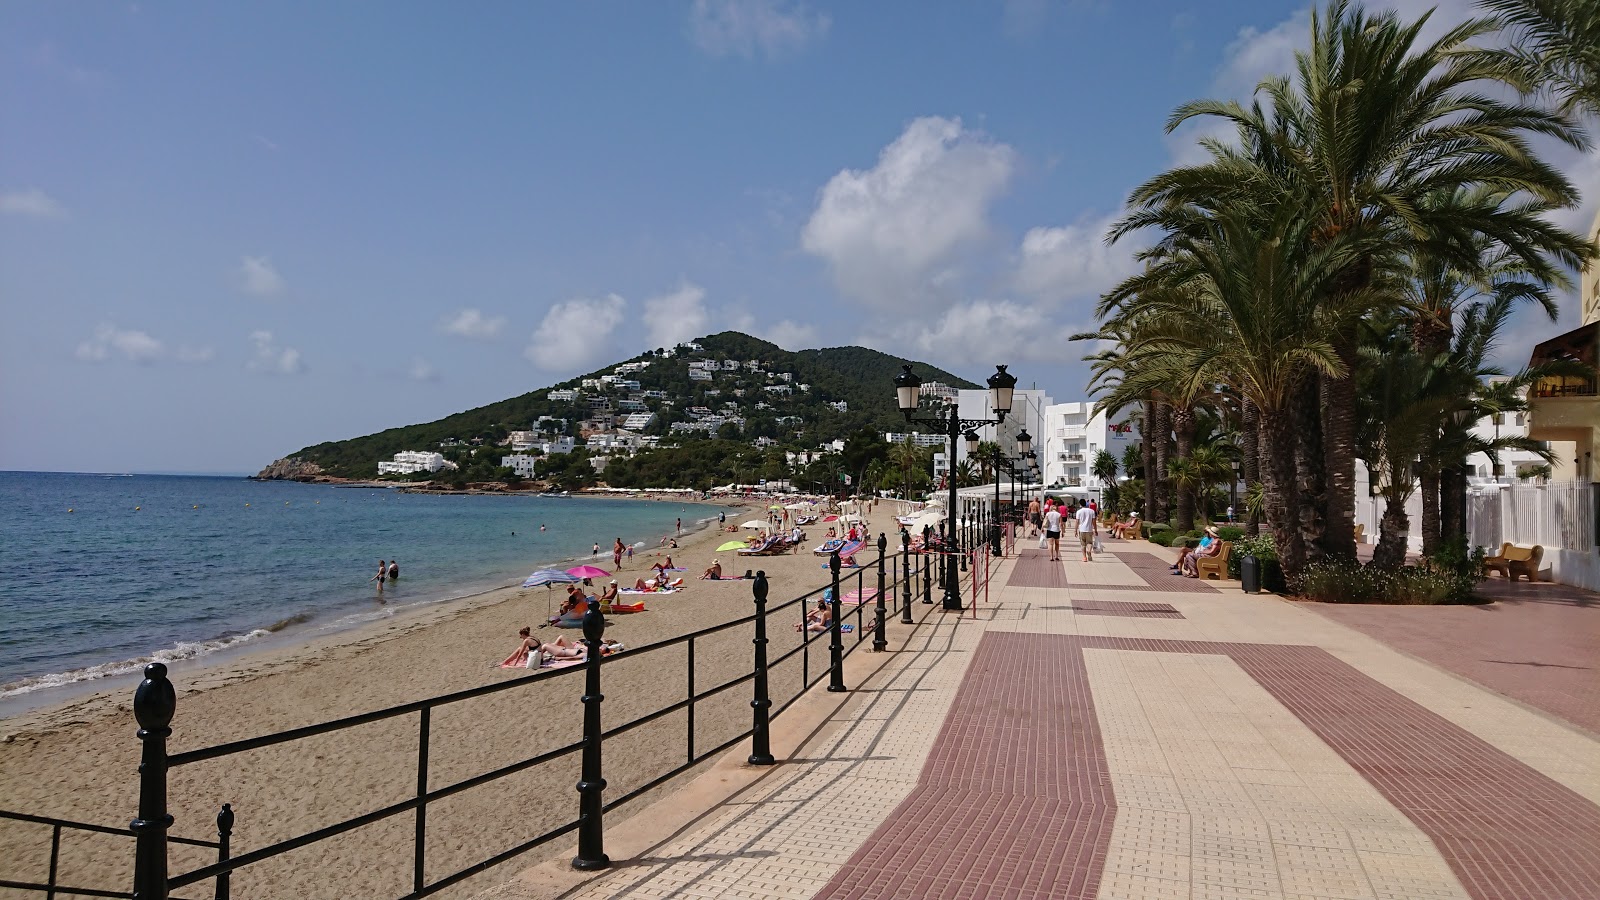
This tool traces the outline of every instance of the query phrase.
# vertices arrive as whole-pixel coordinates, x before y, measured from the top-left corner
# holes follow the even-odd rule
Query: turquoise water
[[[137,671],[145,661],[192,659],[278,635],[285,637],[356,624],[417,604],[452,600],[516,582],[543,565],[574,566],[600,543],[606,569],[613,539],[653,546],[682,518],[685,530],[716,516],[721,507],[690,503],[514,495],[447,496],[407,494],[385,489],[252,481],[241,478],[0,472],[0,699]],[[399,559],[402,577],[379,594],[370,580],[379,559]]]

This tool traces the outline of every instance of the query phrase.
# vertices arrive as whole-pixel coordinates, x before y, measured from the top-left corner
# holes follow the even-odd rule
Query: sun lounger
[[[601,612],[604,614],[630,614],[645,611],[646,606],[643,600],[630,604],[624,604],[612,603],[602,605]]]
[[[787,552],[788,545],[786,539],[780,536],[774,536],[769,538],[757,547],[737,550],[738,555],[745,556],[754,556],[777,555]]]
[[[830,539],[812,550],[814,554],[821,556],[831,555],[834,551],[839,549],[844,546],[845,542],[843,539]]]

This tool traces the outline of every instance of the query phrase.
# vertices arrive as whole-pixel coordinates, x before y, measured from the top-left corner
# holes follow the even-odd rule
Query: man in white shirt
[[[1087,504],[1078,508],[1075,514],[1078,536],[1082,552],[1082,561],[1087,562],[1092,561],[1092,543],[1097,531],[1097,519],[1095,510]]]
[[[1051,561],[1059,561],[1062,517],[1058,507],[1051,507],[1044,517],[1045,533],[1048,543]]]

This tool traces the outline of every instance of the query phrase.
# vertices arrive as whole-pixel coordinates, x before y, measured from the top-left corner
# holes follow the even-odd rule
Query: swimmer
[[[545,532],[547,527],[543,524],[540,525],[540,530],[541,532]]]

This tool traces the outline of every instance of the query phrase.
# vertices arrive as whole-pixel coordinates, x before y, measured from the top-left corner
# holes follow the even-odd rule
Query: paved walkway
[[[1148,545],[1115,543],[1092,563],[1050,562],[1031,548],[999,565],[989,599],[974,618],[935,614],[800,747],[774,749],[787,761],[644,853],[568,890],[539,896],[731,898],[1235,898],[1600,898],[1600,743],[1594,736],[1298,604],[1166,575],[1165,558]]]

